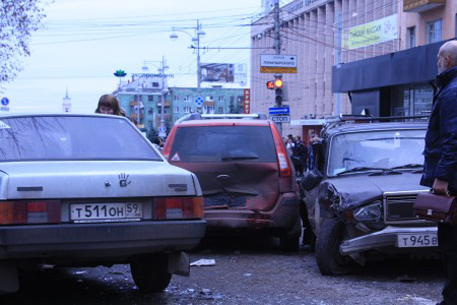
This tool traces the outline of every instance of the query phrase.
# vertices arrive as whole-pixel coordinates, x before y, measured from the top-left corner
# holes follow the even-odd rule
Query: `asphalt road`
[[[432,305],[439,301],[443,280],[441,266],[437,260],[392,260],[372,262],[356,274],[336,277],[321,276],[315,262],[314,253],[302,248],[298,253],[284,253],[279,250],[276,240],[264,238],[223,237],[206,241],[196,250],[191,253],[191,261],[202,259],[215,259],[215,266],[192,267],[190,277],[174,276],[171,283],[164,293],[152,295],[143,294],[135,287],[127,265],[116,265],[112,267],[51,269],[38,273],[23,274],[21,282],[22,287],[19,293],[0,297],[0,304],[14,305],[23,304],[70,304],[74,305],[85,304],[242,304],[417,304]]]

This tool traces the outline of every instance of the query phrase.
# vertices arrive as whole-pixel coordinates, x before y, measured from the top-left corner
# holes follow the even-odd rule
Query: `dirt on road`
[[[26,274],[22,279],[22,290],[17,294],[0,297],[0,304],[141,304],[339,304],[417,304],[432,305],[440,300],[443,281],[441,266],[438,260],[388,260],[372,262],[355,274],[343,276],[322,276],[318,270],[313,252],[303,248],[297,253],[285,253],[281,252],[275,239],[259,238],[221,237],[215,239],[207,240],[197,249],[190,253],[192,263],[201,259],[214,259],[215,265],[209,266],[191,267],[191,277],[174,276],[170,285],[163,293],[152,295],[143,294],[135,287],[127,265],[116,265],[112,267],[51,269],[41,273]]]

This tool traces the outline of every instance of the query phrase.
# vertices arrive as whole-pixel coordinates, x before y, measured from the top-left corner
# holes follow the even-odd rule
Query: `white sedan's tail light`
[[[154,198],[154,214],[153,219],[157,220],[172,219],[198,219],[203,218],[203,197],[172,197]]]
[[[31,224],[54,223],[61,223],[61,204],[59,200],[19,200],[17,201],[0,201],[0,225],[13,224]]]

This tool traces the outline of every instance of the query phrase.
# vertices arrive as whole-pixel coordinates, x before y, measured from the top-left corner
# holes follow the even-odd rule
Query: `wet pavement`
[[[25,273],[21,280],[21,292],[14,294],[0,297],[0,304],[16,305],[21,304],[89,304],[261,304],[418,304],[433,305],[439,300],[443,282],[441,266],[438,260],[387,260],[371,263],[356,274],[336,277],[321,276],[315,262],[314,253],[303,248],[297,253],[284,253],[280,251],[276,240],[264,238],[224,237],[207,241],[191,254],[191,262],[203,259],[215,259],[215,265],[191,267],[191,277],[174,276],[169,286],[163,293],[147,295],[142,293],[134,286],[128,265],[116,265],[112,267],[47,269],[43,272]]]

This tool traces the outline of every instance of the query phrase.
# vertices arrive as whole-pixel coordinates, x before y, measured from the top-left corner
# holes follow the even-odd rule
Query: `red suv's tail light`
[[[162,219],[188,219],[203,218],[203,197],[165,197],[163,198],[154,198],[154,214],[153,218],[157,220]]]
[[[26,201],[22,200],[20,201],[0,201],[0,224],[4,225],[7,224],[29,224],[52,223],[61,223],[61,204],[59,200],[34,200]]]
[[[281,178],[282,177],[290,177],[291,175],[291,168],[287,154],[287,152],[284,144],[279,133],[276,128],[274,124],[271,124],[272,134],[273,132],[273,137],[276,148],[277,155],[280,171]]]
[[[168,160],[171,150],[174,140],[176,133],[177,126],[174,126],[171,131],[164,146],[162,154],[165,158],[166,159]]]

